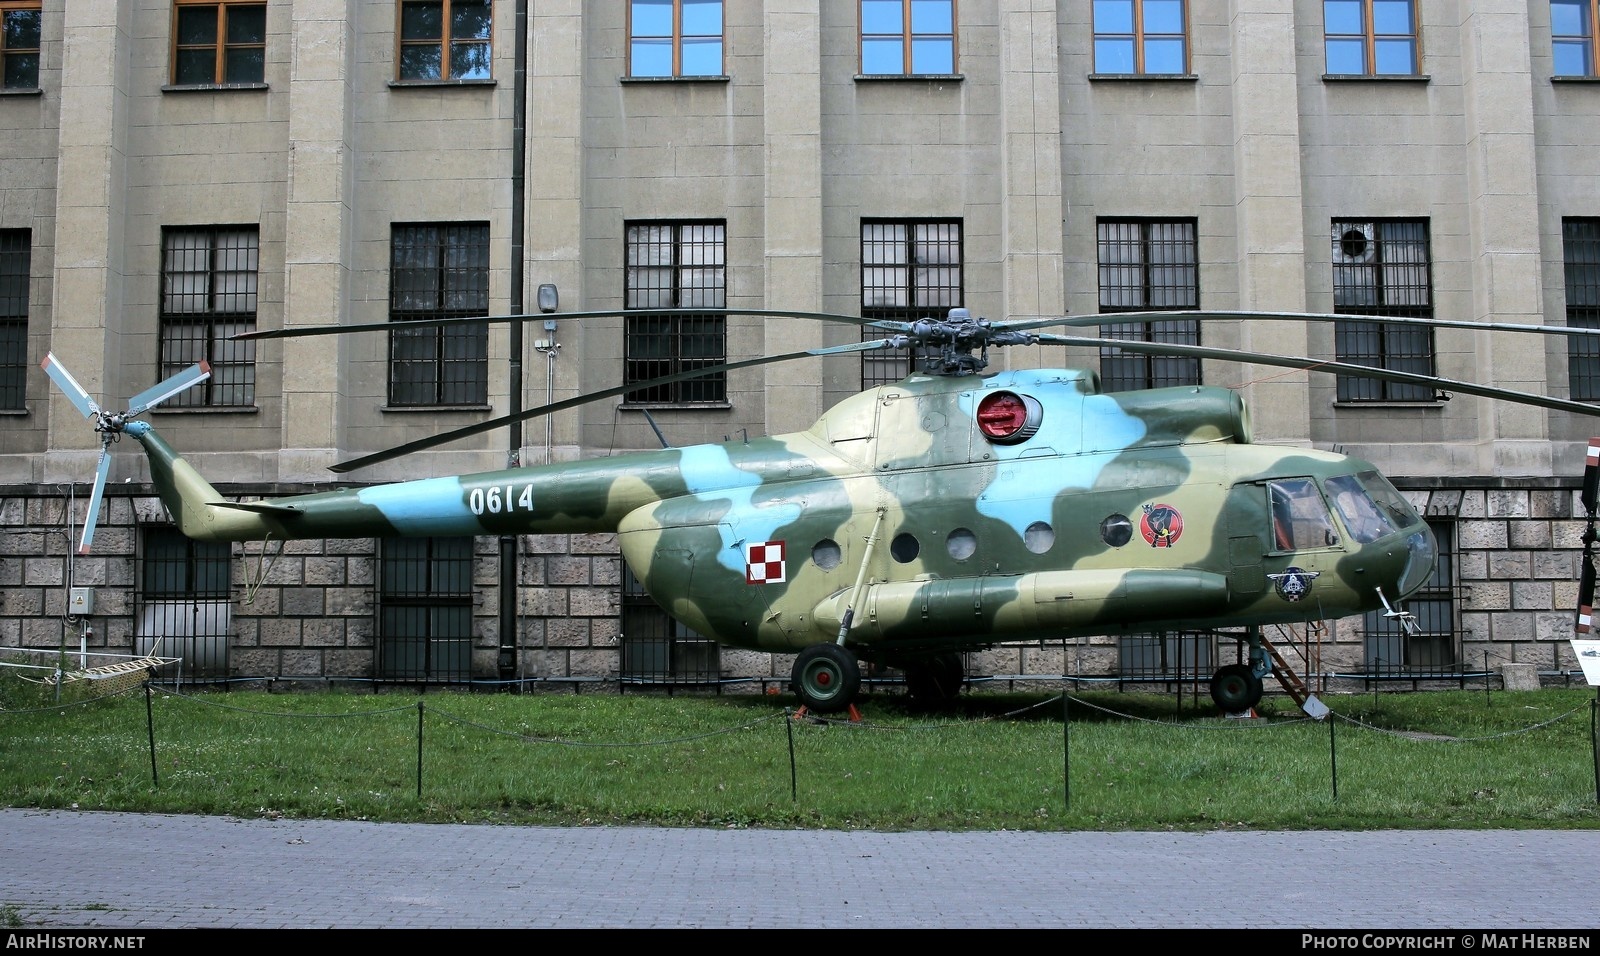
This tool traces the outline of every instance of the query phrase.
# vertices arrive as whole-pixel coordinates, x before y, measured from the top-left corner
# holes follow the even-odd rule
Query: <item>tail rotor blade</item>
[[[103,444],[100,454],[96,477],[92,490],[78,553],[83,554],[89,553],[109,472],[111,459],[108,446]]]
[[[202,361],[178,373],[131,398],[127,414],[131,416],[138,414],[183,391],[203,381],[211,375],[211,369],[208,362]]]
[[[55,357],[52,353],[48,353],[41,363],[42,368],[86,419],[92,419],[99,414],[100,408],[87,392]]]

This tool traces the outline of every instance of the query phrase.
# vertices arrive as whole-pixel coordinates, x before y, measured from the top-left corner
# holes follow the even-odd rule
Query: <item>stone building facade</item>
[[[916,4],[935,18],[896,32],[858,0],[687,4],[385,0],[8,2],[7,86],[0,93],[0,290],[0,302],[0,647],[143,652],[177,612],[157,611],[212,561],[205,622],[189,611],[189,672],[229,678],[510,681],[595,678],[764,687],[788,674],[782,657],[704,648],[637,601],[608,536],[542,535],[476,540],[454,610],[430,622],[454,641],[440,666],[428,641],[384,661],[388,609],[407,603],[382,583],[444,558],[387,553],[379,540],[306,541],[198,556],[159,534],[168,524],[136,449],[118,447],[92,552],[73,553],[99,451],[98,438],[37,367],[53,351],[108,406],[153,384],[182,356],[172,295],[181,244],[230,237],[248,251],[249,310],[219,318],[264,329],[377,324],[395,318],[398,238],[424,228],[475,235],[480,314],[532,313],[542,285],[560,293],[552,325],[489,326],[473,396],[430,402],[397,400],[394,355],[385,334],[275,338],[212,362],[248,371],[248,384],[148,416],[225,495],[247,498],[655,448],[657,426],[677,444],[800,430],[875,374],[853,355],[734,372],[715,401],[603,402],[334,477],[327,466],[511,410],[616,386],[641,347],[622,314],[564,317],[625,308],[630,292],[627,254],[639,228],[715,225],[727,306],[863,314],[875,305],[863,260],[869,230],[936,227],[959,236],[948,304],[996,319],[1097,314],[1110,303],[1103,250],[1117,230],[1177,229],[1197,277],[1167,302],[1210,309],[1331,313],[1347,305],[1367,248],[1410,248],[1423,292],[1384,301],[1391,311],[1477,323],[1399,342],[1443,377],[1586,401],[1597,397],[1595,357],[1564,338],[1509,331],[1511,325],[1600,324],[1587,258],[1600,217],[1600,82],[1592,32],[1555,19],[1546,0],[1413,0],[1408,24],[1328,23],[1320,1],[1185,0],[1175,26],[1150,5],[1128,29],[1092,21],[1090,4],[1018,0]],[[1451,559],[1435,589],[1430,649],[1374,640],[1360,619],[1297,637],[1308,673],[1455,675],[1530,664],[1548,680],[1568,680],[1584,517],[1576,496],[1593,418],[1457,393],[1350,395],[1335,375],[1204,362],[1201,377],[1244,394],[1259,442],[1343,450],[1378,464],[1437,526]],[[1109,637],[975,653],[968,674],[1168,678],[1185,670],[1183,645]],[[1330,325],[1244,318],[1199,329],[1203,344],[1333,359],[1352,347]],[[859,331],[814,321],[729,318],[720,343],[729,360],[846,343]],[[1094,351],[1044,347],[1005,353],[1004,364],[1099,366]],[[444,42],[431,10],[450,10],[453,42]],[[209,42],[195,24],[238,28]],[[150,570],[176,560],[178,583]],[[672,8],[664,39],[651,16]],[[885,68],[885,43],[906,58]]]

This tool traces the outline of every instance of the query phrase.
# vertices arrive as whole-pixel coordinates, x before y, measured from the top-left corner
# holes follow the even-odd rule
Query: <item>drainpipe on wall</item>
[[[511,156],[511,200],[510,313],[519,316],[524,309],[524,208],[527,86],[528,0],[516,0],[514,40],[514,114]],[[504,682],[518,677],[517,655],[518,645],[517,606],[519,572],[518,534],[505,534],[500,537],[499,638],[499,676]],[[521,323],[514,320],[509,325],[509,415],[519,414],[523,407],[523,337]],[[521,467],[522,425],[514,420],[509,427],[508,467]]]

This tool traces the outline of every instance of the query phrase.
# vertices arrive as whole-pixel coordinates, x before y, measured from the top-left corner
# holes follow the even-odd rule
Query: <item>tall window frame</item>
[[[1160,219],[1103,219],[1097,221],[1097,252],[1100,314],[1111,315],[1120,312],[1199,309],[1198,223],[1194,218]],[[1139,354],[1105,347],[1101,348],[1101,385],[1106,392],[1201,384],[1201,363],[1197,357]],[[1192,317],[1158,322],[1101,325],[1101,338],[1192,345],[1200,345],[1200,322]]]
[[[171,82],[179,86],[196,86],[263,83],[265,78],[266,4],[260,0],[174,0],[172,17]]]
[[[380,539],[376,606],[375,675],[380,680],[415,682],[466,682],[472,677],[475,539],[470,536],[441,537],[393,537]]]
[[[31,365],[27,357],[30,279],[31,275],[31,231],[27,229],[0,229],[0,411],[25,411],[26,386]]]
[[[957,72],[959,57],[956,0],[859,0],[859,60],[861,76],[953,75]]]
[[[1552,41],[1553,77],[1600,77],[1600,61],[1597,57],[1596,26],[1600,21],[1600,0],[1550,0],[1550,14]]]
[[[1186,75],[1190,74],[1188,6],[1187,0],[1094,0],[1092,7],[1094,43],[1094,72],[1103,75]]]
[[[396,12],[396,80],[401,83],[491,80],[493,76],[493,0],[400,0]]]
[[[1574,328],[1600,329],[1600,217],[1568,217],[1563,219],[1563,261],[1567,326]],[[1574,401],[1600,402],[1600,336],[1567,336],[1568,354],[1569,396]]]
[[[1372,675],[1399,673],[1432,674],[1455,674],[1461,666],[1456,573],[1457,565],[1456,521],[1429,518],[1428,523],[1438,544],[1438,556],[1429,578],[1405,602],[1403,609],[1411,614],[1416,626],[1416,633],[1408,633],[1402,619],[1388,616],[1385,611],[1368,611],[1363,616],[1364,648],[1364,665]]]
[[[945,319],[950,309],[964,307],[964,221],[960,219],[863,219],[861,223],[861,315],[865,319],[906,322],[926,318]],[[881,349],[861,353],[862,389],[896,382],[913,372],[913,361],[937,356],[937,348],[924,348],[913,354],[911,349]],[[862,341],[878,339],[890,333],[863,326]]]
[[[1336,314],[1375,317],[1369,320],[1355,319],[1335,322],[1335,353],[1341,362],[1430,376],[1435,374],[1434,334],[1430,327],[1382,322],[1382,317],[1433,318],[1431,241],[1427,219],[1333,220],[1331,231],[1333,286]],[[1431,385],[1388,381],[1342,374],[1337,377],[1337,402],[1435,403],[1438,395]]]
[[[727,228],[725,220],[640,220],[625,224],[624,306],[625,332],[624,384],[632,384],[721,365],[727,361],[727,320],[722,314],[663,314],[655,310],[726,309],[727,280]],[[658,384],[626,393],[623,402],[628,405],[675,405],[724,404],[727,400],[727,371],[717,371],[673,382]]]
[[[1417,0],[1323,0],[1325,71],[1330,76],[1414,76],[1420,74],[1421,48]]]
[[[488,323],[407,325],[417,320],[462,319],[489,315],[490,237],[488,222],[392,223],[391,227],[390,263],[388,404],[392,407],[485,407],[488,403]]]
[[[0,88],[8,90],[38,90],[42,42],[42,0],[0,0]]]
[[[257,329],[259,262],[259,227],[253,224],[162,228],[162,253],[159,362],[157,382],[203,360],[210,364],[211,376],[174,397],[167,407],[254,408],[256,395],[256,348],[253,340],[236,340],[234,335]]]
[[[725,75],[725,35],[724,3],[720,0],[628,0],[629,63],[628,76],[638,78],[681,78],[719,76]]]

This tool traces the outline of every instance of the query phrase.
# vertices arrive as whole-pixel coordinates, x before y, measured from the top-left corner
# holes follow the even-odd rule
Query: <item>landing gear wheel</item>
[[[948,653],[910,663],[904,668],[908,693],[913,699],[923,703],[936,704],[947,703],[957,697],[965,680],[964,667],[960,654]]]
[[[1254,673],[1253,669],[1247,664],[1235,664],[1222,667],[1214,675],[1210,683],[1210,693],[1217,706],[1226,713],[1242,713],[1251,709],[1262,699],[1264,687],[1261,680]]]
[[[796,658],[792,672],[792,681],[795,692],[806,709],[818,713],[831,713],[847,710],[854,701],[860,688],[860,666],[854,655],[836,644],[819,644],[806,648]]]

